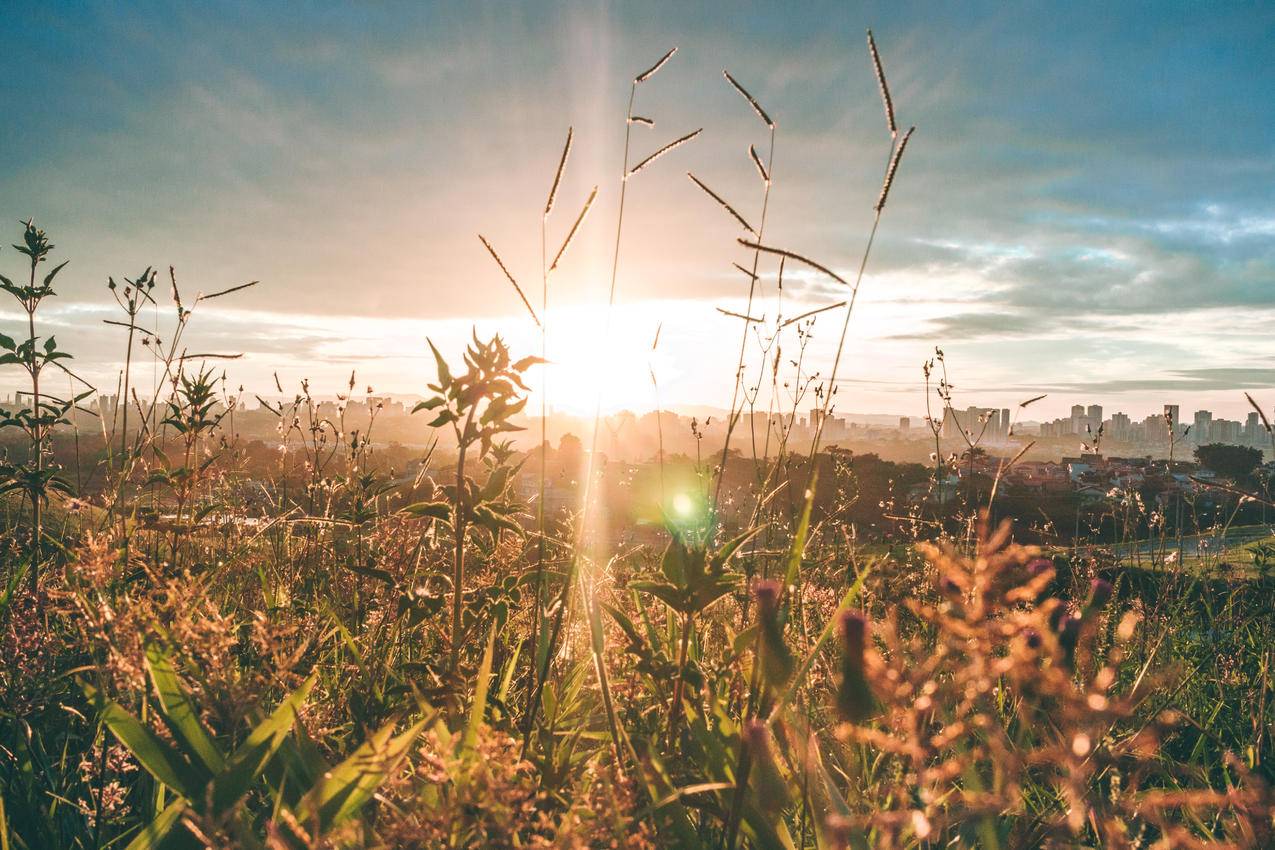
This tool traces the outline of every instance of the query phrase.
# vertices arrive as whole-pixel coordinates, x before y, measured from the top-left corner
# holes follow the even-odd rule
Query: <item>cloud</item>
[[[1242,391],[1275,387],[1275,368],[1255,367],[1232,367],[1171,370],[1168,377],[1158,378],[1126,378],[1103,380],[1065,382],[1042,385],[1039,389],[1045,392],[1061,392],[1087,394],[1151,390],[1194,392],[1219,391]]]
[[[254,322],[208,321],[207,345],[256,350],[260,358],[334,364],[383,355],[374,332],[336,341],[342,319],[504,320],[518,304],[474,236],[485,232],[523,282],[540,273],[538,216],[566,126],[575,126],[577,145],[561,195],[565,210],[601,186],[595,208],[551,290],[557,304],[600,303],[609,289],[624,130],[621,115],[631,75],[675,42],[684,49],[639,95],[639,110],[657,120],[631,139],[639,155],[698,125],[705,135],[628,184],[618,286],[621,301],[703,302],[743,298],[748,284],[729,264],[752,259],[735,242],[738,228],[684,178],[691,169],[759,226],[763,194],[746,147],[768,150],[769,136],[719,73],[729,66],[779,121],[764,242],[801,252],[853,280],[864,250],[888,145],[858,9],[832,2],[789,10],[761,7],[725,17],[692,7],[549,6],[534,12],[491,6],[335,9],[299,17],[273,7],[245,7],[236,15],[91,5],[78,15],[45,8],[14,20],[0,38],[14,71],[0,79],[0,92],[31,107],[15,111],[0,138],[0,215],[36,214],[69,257],[64,299],[101,307],[105,278],[153,263],[208,291],[257,278],[263,285],[242,299]],[[881,220],[853,326],[873,347],[845,368],[899,375],[935,344],[950,345],[989,387],[1014,385],[1008,364],[1078,392],[1130,381],[1207,381],[1164,370],[1163,362],[1224,369],[1244,358],[1266,331],[1254,323],[1275,311],[1274,103],[1266,34],[1275,26],[1275,9],[1182,7],[1167,12],[1093,4],[1070,23],[1045,6],[1016,13],[904,3],[878,10],[874,23],[902,123],[918,127]],[[825,276],[787,264],[784,297],[814,306],[844,299],[848,290]],[[829,368],[837,339],[824,330],[810,349],[811,368]],[[773,298],[777,260],[765,259],[762,298]],[[721,392],[719,375],[705,374],[698,390],[705,400]],[[69,330],[93,319],[55,316]],[[718,343],[688,336],[685,350]],[[553,219],[551,246],[567,225]],[[327,317],[318,329],[297,315]]]

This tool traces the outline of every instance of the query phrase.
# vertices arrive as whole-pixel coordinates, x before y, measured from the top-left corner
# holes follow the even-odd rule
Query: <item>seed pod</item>
[[[858,724],[872,714],[875,702],[865,674],[865,658],[868,633],[868,621],[856,611],[846,611],[841,615],[840,626],[843,647],[841,676],[837,694],[837,708],[842,718]]]

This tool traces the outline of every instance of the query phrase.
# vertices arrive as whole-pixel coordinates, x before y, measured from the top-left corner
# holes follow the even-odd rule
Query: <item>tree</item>
[[[1202,466],[1230,479],[1237,480],[1249,476],[1262,461],[1262,450],[1255,448],[1216,443],[1198,446],[1193,455]]]

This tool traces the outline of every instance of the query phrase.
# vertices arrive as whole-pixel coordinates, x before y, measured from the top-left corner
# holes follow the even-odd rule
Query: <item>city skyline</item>
[[[1091,401],[1087,404],[1055,399],[1058,409],[1070,415],[1063,417],[1032,415],[1044,409],[1043,398],[1023,408],[952,404],[952,408],[959,416],[975,410],[993,412],[1015,424],[1034,426],[1054,422],[1070,421],[1081,425],[1108,422],[1121,415],[1132,422],[1167,416],[1170,408],[1174,409],[1176,422],[1183,426],[1198,426],[1200,413],[1208,414],[1208,421],[1225,418],[1223,412],[1241,415],[1240,423],[1261,425],[1261,416],[1241,392],[1242,402],[1219,411],[1183,403],[1179,400],[1162,404],[1159,410],[1131,414],[1123,409],[1108,411],[1106,404]],[[416,393],[380,392],[371,386],[351,392],[312,392],[312,397],[317,403],[348,402],[361,404],[378,400],[407,404],[427,397]],[[641,415],[659,410],[688,416],[724,416],[728,410],[710,405],[666,405],[661,407],[622,406],[603,412],[609,415],[625,412]],[[914,412],[882,410],[841,410],[834,405],[831,414],[844,418],[885,421],[903,418],[911,420],[915,426],[923,424],[925,419],[924,408]],[[297,393],[255,392],[245,387],[240,392],[230,388],[228,395],[236,399],[237,404],[249,410],[259,407],[263,399],[272,402],[288,402],[296,398]],[[589,412],[549,405],[547,409],[549,416],[581,417]],[[17,404],[29,391],[16,390],[11,392],[0,392],[0,404]],[[107,400],[116,403],[119,395],[112,393],[98,393],[91,403]],[[797,415],[803,417],[817,413],[818,405],[798,408]],[[942,404],[936,401],[934,405],[935,418],[942,421]],[[140,393],[137,399],[148,405],[155,396]],[[793,411],[790,404],[776,413],[786,416]],[[1275,426],[1275,409],[1265,415]],[[534,419],[533,411],[529,408],[528,417]],[[767,411],[757,410],[756,415],[764,415]],[[163,400],[167,393],[161,392],[158,397]],[[1185,409],[1191,417],[1180,414]],[[1083,433],[1083,429],[1071,433]]]

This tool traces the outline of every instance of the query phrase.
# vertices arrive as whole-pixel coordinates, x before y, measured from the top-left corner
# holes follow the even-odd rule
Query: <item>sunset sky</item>
[[[694,6],[650,1],[625,4],[356,4],[47,4],[9,12],[0,39],[0,218],[6,219],[0,272],[15,278],[24,258],[7,247],[28,215],[48,230],[67,266],[43,323],[100,387],[112,387],[124,346],[105,281],[172,264],[185,293],[261,280],[259,287],[199,307],[189,332],[191,349],[245,353],[227,368],[233,383],[273,396],[275,371],[288,389],[306,375],[319,393],[342,390],[351,369],[380,392],[422,393],[433,372],[424,337],[455,354],[473,326],[507,335],[519,354],[539,351],[536,330],[476,236],[484,233],[539,302],[541,212],[568,125],[576,143],[548,236],[556,247],[593,184],[600,195],[549,294],[558,405],[587,408],[597,370],[608,370],[607,407],[653,408],[648,363],[655,365],[665,406],[727,404],[741,328],[713,308],[741,309],[748,282],[730,263],[751,261],[730,219],[685,178],[690,169],[757,223],[762,191],[746,148],[766,143],[765,129],[720,74],[728,68],[778,122],[766,242],[805,254],[852,278],[864,245],[889,143],[863,32],[874,28],[902,125],[918,125],[890,199],[853,319],[838,406],[843,411],[919,414],[923,407],[920,366],[938,344],[946,352],[959,404],[1007,405],[1049,392],[1034,416],[1057,415],[1072,404],[1097,402],[1141,417],[1169,401],[1242,418],[1244,389],[1275,406],[1275,67],[1275,6],[1260,3],[1038,4],[855,3]],[[632,77],[676,44],[678,55],[640,90],[636,110],[656,125],[634,130],[635,159],[700,126],[704,134],[629,182],[616,307],[609,334],[602,333],[617,210],[626,102]],[[769,279],[754,315],[795,314],[845,297],[834,281],[790,267],[781,308]],[[840,328],[840,313],[818,321],[807,364],[827,370]],[[5,304],[0,329],[12,333],[20,314]],[[662,321],[659,352],[648,351]]]

